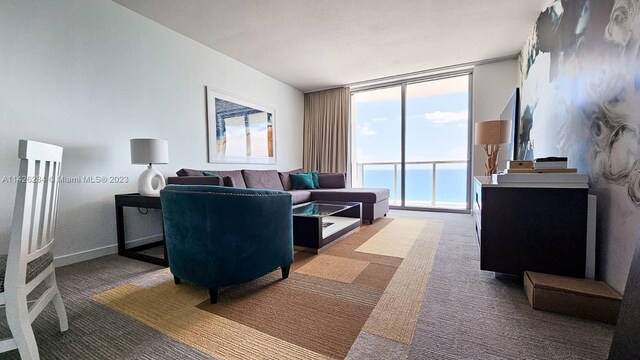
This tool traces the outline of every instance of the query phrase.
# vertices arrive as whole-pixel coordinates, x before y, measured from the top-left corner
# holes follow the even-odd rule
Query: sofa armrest
[[[320,188],[346,188],[346,173],[321,173],[317,176],[319,177],[319,182]]]
[[[223,186],[223,178],[216,176],[181,176],[177,177],[168,177],[167,184],[188,185],[208,185]]]

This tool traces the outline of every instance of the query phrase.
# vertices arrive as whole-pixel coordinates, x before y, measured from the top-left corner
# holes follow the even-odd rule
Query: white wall
[[[275,109],[276,121],[277,166],[252,166],[259,169],[274,168],[286,170],[302,167],[303,93],[145,18],[109,0],[1,0],[0,5],[0,169],[0,177],[18,174],[17,139],[31,139],[64,146],[62,174],[66,176],[129,176],[127,184],[61,184],[55,256],[60,264],[114,252],[116,240],[114,194],[135,192],[137,176],[145,167],[130,164],[129,139],[137,137],[165,138],[170,142],[170,164],[156,167],[168,177],[181,168],[239,168],[251,166],[225,166],[207,163],[206,145],[205,84],[218,89]],[[16,184],[0,182],[0,251],[6,253]],[[134,238],[157,235],[160,227],[158,211],[144,217],[134,210],[128,228]],[[82,257],[63,257],[88,251]]]
[[[473,76],[473,122],[498,119],[511,95],[517,86],[518,82],[518,61],[516,59],[475,66]],[[482,145],[473,145],[473,172],[474,176],[483,176],[485,172],[485,168],[486,156],[484,151]],[[498,162],[498,169],[505,169],[508,156],[508,144],[501,146]]]

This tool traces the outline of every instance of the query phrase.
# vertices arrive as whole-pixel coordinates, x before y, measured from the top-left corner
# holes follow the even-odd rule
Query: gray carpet
[[[468,215],[458,215],[403,212],[403,215],[431,217],[438,217],[445,220],[445,226],[438,250],[413,341],[411,345],[401,344],[369,334],[361,333],[347,357],[354,359],[544,359],[606,359],[613,334],[613,326],[534,310],[529,305],[520,283],[512,280],[497,280],[492,273],[479,271],[479,252],[475,241],[473,219]]]
[[[134,278],[145,275],[162,268],[149,264],[113,255],[56,269],[58,282],[68,313],[70,329],[65,333],[60,333],[56,316],[52,306],[48,306],[45,310],[33,323],[41,359],[72,359],[76,360],[119,359],[208,359],[211,358],[134,320],[111,310],[91,300],[90,296],[110,289],[117,285],[129,282]],[[0,354],[0,359],[20,359],[18,350]],[[3,315],[0,324],[0,338],[8,336],[9,332]]]
[[[613,333],[613,326],[532,310],[529,306],[520,284],[496,280],[492,273],[480,272],[478,250],[473,237],[473,223],[470,215],[457,215],[411,212],[393,212],[392,216],[419,216],[445,219],[445,225],[412,345],[405,345],[362,332],[347,357],[352,359],[605,359]],[[33,323],[42,359],[208,359],[209,357],[125,316],[119,314],[90,300],[90,296],[138,278],[146,278],[161,267],[113,255],[57,269],[58,281],[69,314],[70,330],[64,334],[59,333],[56,318],[51,306]],[[0,359],[19,359],[17,351],[0,354]],[[0,336],[9,335],[5,320],[0,318]]]

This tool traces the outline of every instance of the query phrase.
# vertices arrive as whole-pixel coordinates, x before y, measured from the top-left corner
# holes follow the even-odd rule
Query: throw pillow
[[[188,176],[203,176],[203,174],[201,170],[197,170],[182,168],[184,169],[181,169],[177,172],[176,173],[179,177]]]
[[[319,181],[321,188],[346,188],[346,173],[319,173]]]
[[[289,174],[293,191],[294,190],[314,189],[313,179],[311,173],[302,173],[298,174]]]
[[[319,180],[319,174],[317,170],[316,171],[310,172],[313,182],[313,188],[316,189],[320,189]]]
[[[296,169],[298,170],[293,170],[286,172],[279,172],[279,176],[282,184],[285,191],[292,190],[291,182],[289,176],[290,174],[294,174],[303,172],[303,170],[301,169]]]
[[[212,171],[202,171],[203,175],[206,176],[219,176],[216,172]]]
[[[221,179],[223,179],[223,185],[226,187],[235,187],[235,182],[233,178],[229,176],[225,176]]]

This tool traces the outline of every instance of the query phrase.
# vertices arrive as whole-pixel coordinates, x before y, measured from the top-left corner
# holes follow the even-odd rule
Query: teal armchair
[[[177,285],[183,280],[209,289],[211,303],[217,303],[218,288],[250,281],[281,267],[283,280],[288,277],[290,266],[293,260],[292,207],[291,195],[283,191],[247,189],[200,185],[168,185],[160,194],[163,212],[166,244],[170,270]]]

